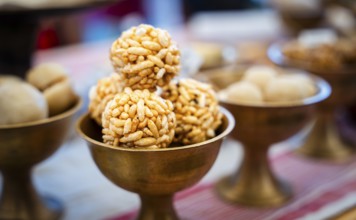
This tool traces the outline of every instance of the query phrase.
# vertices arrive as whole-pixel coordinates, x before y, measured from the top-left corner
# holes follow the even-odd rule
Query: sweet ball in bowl
[[[291,102],[302,102],[303,99],[310,97],[316,94],[317,88],[310,76],[302,72],[288,70],[288,71],[274,67],[266,66],[252,66],[243,71],[239,79],[225,88],[222,88],[219,93],[219,97],[221,100],[239,104],[239,103],[260,104],[267,104],[271,103],[276,104],[283,104]]]
[[[25,80],[11,75],[0,75],[0,125],[4,126],[41,120],[47,118],[57,115],[65,111],[72,106],[78,99],[73,89],[68,75],[65,70],[61,65],[54,63],[43,63],[33,67],[27,72]]]

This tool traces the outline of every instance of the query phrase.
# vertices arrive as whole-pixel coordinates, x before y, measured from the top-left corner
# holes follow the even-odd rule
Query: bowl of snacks
[[[198,182],[209,170],[217,157],[223,138],[231,132],[234,126],[234,120],[230,113],[223,108],[219,107],[215,92],[210,85],[191,79],[181,79],[171,80],[179,73],[180,55],[179,49],[166,31],[149,25],[139,25],[124,32],[112,45],[110,55],[115,71],[111,76],[99,80],[89,93],[90,100],[89,111],[78,120],[77,127],[78,133],[86,140],[95,163],[104,176],[120,187],[138,194],[141,200],[141,207],[138,215],[138,219],[179,219],[173,204],[173,194]]]
[[[350,157],[353,153],[352,146],[341,139],[341,134],[337,127],[335,120],[335,115],[338,109],[342,108],[352,103],[356,98],[356,73],[355,69],[356,59],[356,48],[355,39],[349,38],[339,38],[334,34],[327,30],[318,30],[304,33],[300,35],[298,39],[272,44],[268,51],[268,56],[275,64],[286,67],[292,67],[302,69],[324,78],[332,86],[332,92],[329,98],[318,104],[318,118],[315,125],[307,139],[305,145],[300,150],[301,153],[310,157],[338,161],[342,161]]]
[[[81,100],[73,91],[63,68],[56,64],[43,64],[36,66],[27,73],[27,81],[11,76],[0,76],[0,90],[1,94],[0,103],[0,170],[3,176],[3,183],[0,202],[0,219],[59,219],[62,213],[63,206],[54,199],[49,197],[43,197],[39,196],[32,183],[31,176],[32,167],[49,157],[60,147],[67,134],[72,122],[73,115],[78,111],[81,105]]]
[[[270,167],[268,156],[268,151],[271,145],[285,140],[297,133],[313,120],[315,109],[315,105],[330,95],[330,88],[324,80],[315,76],[297,71],[278,69],[273,67],[256,65],[256,66],[233,65],[228,67],[206,71],[196,76],[213,84],[218,91],[218,95],[221,105],[229,110],[233,115],[238,125],[231,134],[232,138],[242,143],[244,154],[242,163],[235,173],[220,180],[216,186],[219,196],[226,201],[251,206],[259,206],[263,207],[280,205],[286,202],[292,195],[292,191],[288,184],[278,178]]]

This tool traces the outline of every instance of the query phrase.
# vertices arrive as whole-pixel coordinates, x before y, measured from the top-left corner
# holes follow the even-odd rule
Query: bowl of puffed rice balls
[[[114,70],[112,74],[99,80],[89,91],[89,97],[90,101],[87,113],[78,120],[77,127],[78,133],[86,140],[95,163],[104,175],[115,184],[129,191],[139,194],[141,201],[141,207],[138,214],[138,219],[178,219],[172,200],[175,193],[196,183],[209,171],[217,156],[224,137],[232,131],[235,122],[231,114],[224,108],[219,106],[217,96],[211,85],[196,80],[176,77],[179,73],[180,67],[180,50],[167,31],[149,25],[143,24],[124,31],[118,39],[113,42],[110,52],[110,57]]]
[[[286,182],[278,179],[270,168],[268,157],[268,151],[271,145],[285,140],[299,132],[314,119],[316,104],[327,98],[331,92],[328,83],[319,77],[300,71],[283,69],[265,65],[232,65],[226,67],[202,72],[196,77],[210,83],[216,88],[221,105],[232,113],[237,123],[231,135],[236,140],[242,143],[244,151],[244,158],[242,163],[235,173],[220,180],[216,186],[219,196],[227,202],[236,203],[252,206],[260,206],[264,207],[282,205],[292,197],[292,190]]]

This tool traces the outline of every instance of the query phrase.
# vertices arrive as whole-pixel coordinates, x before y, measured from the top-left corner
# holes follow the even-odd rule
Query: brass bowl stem
[[[77,102],[73,104],[70,109],[58,115],[38,121],[19,124],[5,125],[0,125],[0,170],[3,177],[3,184],[0,199],[0,219],[42,220],[46,220],[59,219],[63,212],[63,206],[53,198],[40,196],[36,190],[31,180],[32,172],[32,168],[37,164],[49,157],[60,147],[68,132],[69,127],[72,123],[72,117],[78,111],[81,106],[82,100],[78,97]]]
[[[173,194],[165,195],[153,196],[155,195],[148,195],[140,194],[141,206],[140,211],[138,216],[138,220],[154,220],[158,219],[167,220],[177,220],[179,219],[173,205]]]
[[[301,147],[296,150],[297,153],[313,158],[318,159],[323,159],[332,160],[338,162],[344,161],[348,159],[352,155],[354,150],[349,145],[342,141],[338,130],[336,126],[335,121],[334,112],[326,111],[319,111],[316,121],[309,134],[308,134],[304,143]]]
[[[217,185],[217,190],[223,199],[229,202],[243,204],[243,205],[265,207],[276,206],[282,204],[292,196],[292,192],[289,186],[282,181],[276,178],[269,164],[268,153],[269,146],[265,145],[252,145],[247,143],[243,143],[244,155],[240,168],[233,174],[220,180]]]

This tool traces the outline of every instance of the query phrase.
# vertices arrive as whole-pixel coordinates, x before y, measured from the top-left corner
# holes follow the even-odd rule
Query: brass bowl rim
[[[288,72],[288,70],[292,70],[297,71],[301,74],[307,75],[312,78],[315,84],[318,88],[318,92],[312,96],[307,97],[301,100],[290,101],[286,102],[274,102],[254,103],[242,102],[240,103],[223,100],[217,96],[220,103],[225,104],[242,107],[265,108],[273,108],[290,107],[294,107],[310,105],[317,103],[324,100],[329,97],[332,91],[331,87],[328,82],[321,77],[303,70],[298,69],[286,68]],[[234,64],[219,68],[215,68],[210,70],[206,70],[202,71],[197,74],[197,78],[210,79],[209,74],[212,74],[220,69],[224,69],[229,70],[233,69],[237,67],[246,68],[252,65],[244,64]]]
[[[312,68],[310,62],[308,62],[301,60],[294,60],[290,59],[283,54],[282,52],[282,48],[285,44],[289,42],[291,40],[282,40],[275,42],[270,44],[270,45],[267,50],[267,55],[270,61],[275,64],[282,67],[290,67],[302,69],[322,76],[323,75],[327,75],[346,74],[344,75],[351,74],[355,74],[356,65],[351,65],[345,66],[345,65],[338,69],[332,69],[328,68],[326,69],[322,69]]]
[[[40,125],[45,124],[62,119],[67,117],[77,112],[82,105],[83,101],[81,97],[80,96],[76,96],[76,102],[74,106],[68,110],[64,112],[53,116],[48,118],[46,118],[39,120],[21,123],[17,123],[8,125],[0,125],[0,129],[14,129],[28,127]]]
[[[90,113],[86,113],[81,116],[78,120],[76,124],[76,129],[79,134],[87,141],[93,143],[102,147],[109,148],[115,150],[121,151],[140,152],[154,152],[173,151],[187,149],[205,145],[214,142],[219,139],[223,138],[229,134],[233,129],[235,126],[235,120],[231,113],[225,108],[221,106],[219,106],[220,110],[227,119],[228,124],[225,130],[220,134],[208,140],[199,143],[188,145],[163,148],[155,149],[149,149],[141,148],[137,149],[133,148],[126,148],[118,146],[119,147],[109,145],[102,142],[97,141],[87,136],[81,129],[81,123],[85,117],[87,117]]]

